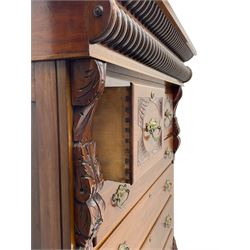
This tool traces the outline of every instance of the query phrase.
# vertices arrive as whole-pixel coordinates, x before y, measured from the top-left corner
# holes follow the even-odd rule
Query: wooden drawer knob
[[[127,242],[124,242],[120,244],[118,248],[118,250],[129,250],[129,248],[126,243]]]
[[[116,191],[112,196],[111,202],[112,200],[112,205],[116,207],[122,208],[122,207],[128,198],[129,196],[130,191],[127,186],[126,184],[122,185],[119,185]]]
[[[93,11],[93,13],[95,17],[99,17],[103,15],[104,9],[102,5],[99,5],[95,7]]]
[[[172,217],[169,215],[167,215],[163,224],[165,228],[170,228],[172,224]]]

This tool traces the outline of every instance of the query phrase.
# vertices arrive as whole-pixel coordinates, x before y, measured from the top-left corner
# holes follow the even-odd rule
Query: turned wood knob
[[[99,17],[103,15],[103,13],[104,9],[102,5],[99,5],[95,7],[93,11],[94,16]]]

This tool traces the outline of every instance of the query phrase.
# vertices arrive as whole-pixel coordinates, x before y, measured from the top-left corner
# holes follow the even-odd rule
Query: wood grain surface
[[[57,76],[58,116],[59,155],[60,165],[60,171],[61,207],[61,216],[62,238],[62,249],[71,249],[71,242],[73,242],[72,231],[73,219],[71,211],[72,211],[73,195],[72,188],[73,184],[72,165],[72,126],[73,122],[72,115],[72,108],[71,104],[70,87],[69,64],[66,60],[60,60],[56,62]]]
[[[35,62],[34,67],[36,96],[32,111],[33,109],[32,124],[33,130],[34,156],[32,153],[32,168],[34,191],[33,196],[37,194],[39,198],[34,202],[35,206],[32,207],[32,218],[36,220],[31,223],[35,223],[36,230],[34,231],[35,235],[32,236],[34,247],[39,247],[43,249],[57,249],[62,247],[61,242],[61,227],[60,188],[59,159],[58,154],[59,150],[58,143],[58,126],[57,105],[56,66],[54,61],[49,62]],[[37,190],[36,185],[39,185],[39,191]]]
[[[98,100],[102,95],[104,88],[106,72],[106,64],[102,62],[91,59],[86,59],[84,60],[75,60],[71,62],[71,92],[73,108],[73,153],[74,175],[74,213],[76,246],[88,249],[93,247],[93,241],[100,226],[103,221],[103,214],[105,207],[104,201],[99,193],[103,185],[103,177],[100,171],[100,164],[96,157],[96,144],[92,137],[92,123]]]
[[[159,178],[153,186],[146,192],[138,203],[109,237],[101,247],[101,249],[115,249],[119,248],[119,245],[125,242],[129,248],[134,249],[139,249],[142,245],[147,235],[150,231],[160,212],[166,203],[170,196],[169,194],[166,194],[162,188],[164,185],[167,175],[166,170]]]
[[[32,60],[40,60],[57,59],[78,57],[88,55],[88,42],[87,35],[88,25],[86,1],[39,1],[35,0],[31,1],[32,5],[32,56]]]
[[[173,183],[173,166],[166,166],[164,160],[161,160],[154,165],[151,170],[147,173],[133,185],[126,185],[130,191],[129,197],[128,198],[122,207],[117,207],[112,205],[111,200],[112,196],[116,191],[119,185],[124,183],[120,183],[109,181],[105,181],[104,186],[100,193],[105,201],[106,205],[106,209],[104,213],[104,221],[97,235],[97,244],[98,244],[96,248],[99,248],[104,240],[109,236],[112,231],[128,213],[143,195],[155,182],[162,173],[167,169],[166,174],[167,176],[165,180],[170,179]],[[165,190],[165,182],[160,189],[162,190],[167,194],[168,193],[172,194],[173,190],[171,188],[169,192]]]
[[[142,247],[141,248],[142,250],[157,249],[164,249],[164,245],[167,240],[172,228],[173,222],[173,199],[171,198],[167,203],[161,212],[148,236],[147,237]],[[169,227],[170,221],[169,224],[166,224],[166,219],[168,219],[172,221],[170,226]]]

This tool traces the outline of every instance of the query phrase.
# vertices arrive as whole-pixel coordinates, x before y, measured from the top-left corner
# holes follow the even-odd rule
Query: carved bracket
[[[174,110],[173,119],[173,151],[175,154],[180,145],[181,141],[180,136],[179,138],[180,129],[176,115],[176,111],[178,103],[182,96],[182,87],[180,86],[173,86],[173,112]]]
[[[81,247],[85,249],[92,249],[93,245],[92,242],[94,237],[95,237],[99,227],[103,220],[102,215],[105,208],[105,204],[99,192],[103,185],[103,178],[100,169],[100,165],[96,158],[96,144],[92,139],[92,134],[91,132],[93,116],[99,99],[103,92],[106,73],[106,64],[96,60],[90,59],[84,59],[82,60],[76,60],[71,62],[71,88],[73,111],[73,153],[74,175],[74,196],[75,200],[74,205],[75,233],[76,247]]]

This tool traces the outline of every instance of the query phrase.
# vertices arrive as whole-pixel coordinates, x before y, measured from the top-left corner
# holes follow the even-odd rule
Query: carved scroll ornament
[[[182,96],[182,87],[180,86],[173,86],[173,107],[174,111],[173,120],[173,133],[172,131],[173,137],[173,151],[175,154],[180,145],[181,141],[180,136],[179,138],[180,129],[176,115],[176,111],[178,103]]]
[[[85,59],[83,60],[76,60],[71,63],[72,83],[72,103],[74,108],[73,113],[73,152],[74,174],[74,188],[75,198],[74,207],[75,229],[75,235],[76,247],[81,247],[84,249],[92,249],[93,245],[92,242],[103,219],[102,217],[105,204],[99,192],[103,185],[103,178],[100,169],[100,165],[96,158],[96,145],[92,138],[91,131],[93,115],[94,115],[98,100],[103,93],[106,69],[106,64],[92,59]]]

